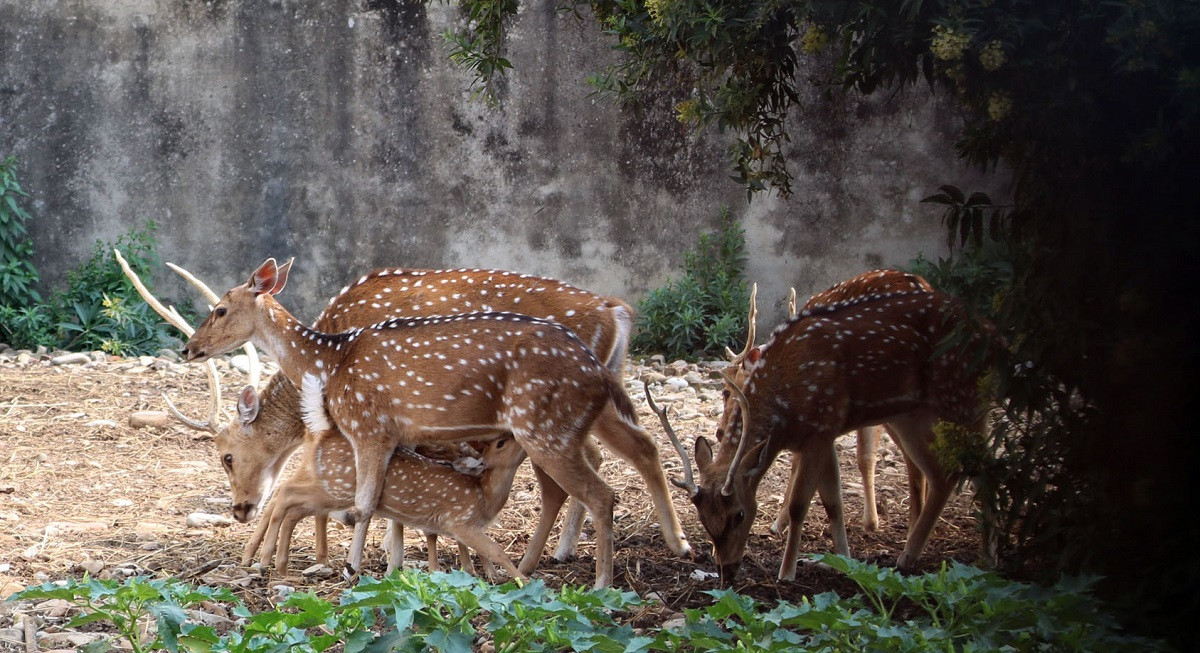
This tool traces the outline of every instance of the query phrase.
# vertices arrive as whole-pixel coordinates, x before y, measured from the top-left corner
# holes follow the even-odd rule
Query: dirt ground
[[[161,393],[168,393],[188,415],[204,416],[208,398],[202,367],[144,359],[112,359],[83,365],[52,365],[45,360],[28,363],[0,359],[0,599],[28,585],[69,577],[138,573],[177,577],[211,585],[228,585],[253,608],[266,608],[278,599],[271,588],[281,583],[333,598],[347,585],[339,576],[305,577],[300,572],[314,563],[310,520],[297,532],[289,574],[284,578],[239,567],[240,554],[254,524],[189,528],[185,518],[194,511],[229,515],[228,485],[209,435],[180,426],[134,429],[127,422],[132,411],[164,409]],[[697,559],[679,560],[664,546],[649,499],[637,474],[623,462],[609,457],[600,472],[617,491],[615,585],[644,595],[654,592],[663,603],[634,619],[655,623],[683,608],[704,604],[710,598],[702,593],[717,586],[716,578],[693,575],[698,570],[715,573],[709,542],[684,491],[673,488],[674,501]],[[839,440],[851,549],[854,557],[891,566],[905,544],[908,488],[902,460],[893,442],[884,441],[877,470],[881,531],[871,534],[861,529],[862,488],[853,460],[854,442],[849,435]],[[802,565],[796,582],[776,581],[783,542],[767,530],[782,499],[788,459],[782,458],[771,468],[759,494],[761,507],[738,582],[739,590],[763,600],[794,599],[824,591],[853,592],[847,581],[814,565]],[[972,562],[979,542],[967,495],[954,497],[927,546],[921,567],[932,570],[948,559]],[[508,504],[490,532],[515,561],[521,556],[538,515],[539,498],[528,463],[519,472]],[[710,436],[719,410],[716,390],[702,390],[698,398],[683,400],[674,428],[689,445],[696,434]],[[546,555],[536,574],[552,586],[592,583],[591,543],[586,533],[577,558],[560,564]],[[637,378],[646,368],[631,364],[627,381],[643,425],[658,438],[668,476],[679,476],[680,463],[654,415],[647,409]],[[825,552],[831,547],[822,510],[817,505],[805,523],[804,553]],[[382,526],[374,526],[366,564],[366,573],[383,573]],[[331,565],[341,565],[349,538],[348,528],[331,532]],[[406,535],[406,561],[425,560],[423,536],[410,530]],[[222,372],[227,406],[246,377],[225,365]],[[450,546],[443,546],[441,560],[448,566],[452,559]],[[0,611],[0,628],[7,627],[5,614]]]

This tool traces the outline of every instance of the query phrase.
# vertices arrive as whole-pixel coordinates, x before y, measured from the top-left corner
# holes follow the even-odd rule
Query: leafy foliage
[[[1200,230],[1190,194],[1200,154],[1200,3],[1165,0],[1086,2],[1080,0],[956,2],[713,0],[604,0],[587,4],[624,59],[592,79],[601,89],[628,103],[647,91],[676,93],[682,123],[733,129],[732,166],[747,189],[791,192],[786,119],[823,100],[799,90],[809,80],[827,93],[888,91],[924,79],[953,97],[965,122],[955,144],[964,160],[986,167],[1002,164],[1015,180],[1013,207],[992,207],[990,199],[945,187],[929,201],[942,203],[956,256],[933,265],[947,274],[945,289],[963,288],[991,315],[1014,349],[995,381],[1005,405],[994,443],[1006,468],[995,468],[1003,493],[992,498],[1008,517],[1019,559],[1031,571],[1097,569],[1105,575],[1104,593],[1127,600],[1123,612],[1146,628],[1176,633],[1194,649],[1200,636],[1185,623],[1200,607],[1200,596],[1190,589],[1200,577],[1200,529],[1178,526],[1192,523],[1196,493],[1190,477],[1200,446],[1192,434],[1200,372],[1200,294],[1174,290],[1200,274]],[[1130,551],[1140,551],[1147,565],[1129,565]],[[487,22],[478,31],[499,29]]]
[[[685,610],[685,622],[678,628],[636,631],[619,617],[645,603],[634,594],[617,590],[549,589],[540,581],[492,585],[462,572],[428,574],[408,569],[378,580],[364,577],[335,604],[309,593],[292,594],[274,610],[252,614],[226,590],[190,586],[179,581],[134,578],[123,581],[70,580],[29,588],[12,596],[10,600],[63,599],[81,610],[68,626],[109,623],[133,651],[166,650],[210,653],[289,650],[302,651],[448,651],[467,653],[488,644],[496,651],[772,651],[805,650],[854,651],[1002,650],[1023,651],[1166,651],[1161,642],[1122,635],[1112,618],[1090,594],[1094,579],[1067,579],[1050,588],[1020,584],[956,563],[930,574],[910,576],[829,554],[817,558],[855,580],[862,593],[847,599],[826,592],[800,602],[769,606],[727,590],[708,591],[714,602],[705,607]],[[230,612],[243,620],[224,634],[189,618],[188,610],[203,603],[232,603]],[[155,626],[144,639],[140,628],[149,622]]]
[[[28,237],[26,224],[32,218],[20,205],[21,199],[28,196],[21,188],[16,175],[16,158],[11,156],[0,162],[0,310],[20,311],[40,301],[41,297],[35,287],[39,279],[38,272],[30,260],[33,254],[32,242]],[[7,314],[4,323],[8,323]]]
[[[683,259],[683,276],[662,287],[654,289],[638,305],[637,332],[631,344],[635,350],[646,352],[659,351],[672,358],[689,358],[720,353],[727,346],[733,347],[746,331],[749,294],[744,277],[746,259],[744,233],[727,208],[722,211],[720,229],[715,233],[702,233],[695,248],[685,253]]]

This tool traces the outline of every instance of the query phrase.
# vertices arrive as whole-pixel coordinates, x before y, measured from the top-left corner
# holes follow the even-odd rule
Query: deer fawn
[[[399,527],[410,526],[432,533],[447,535],[476,550],[485,561],[500,565],[513,577],[525,578],[506,556],[501,548],[485,532],[507,500],[512,480],[526,453],[507,435],[488,442],[481,455],[485,467],[479,477],[461,473],[444,461],[434,460],[401,447],[391,458],[387,467],[384,488],[377,510]],[[315,376],[307,375],[304,380],[303,411],[312,439],[296,472],[280,488],[245,551],[243,564],[247,564],[254,551],[265,538],[259,561],[265,566],[276,556],[276,568],[281,574],[286,569],[291,535],[298,521],[310,515],[326,515],[354,507],[355,472],[354,453],[349,441],[330,425],[324,406],[323,386]],[[392,566],[398,564],[393,554]]]
[[[953,489],[958,473],[942,468],[931,450],[934,423],[947,420],[983,434],[986,406],[978,385],[980,374],[958,348],[934,356],[938,344],[958,328],[970,325],[965,310],[956,299],[939,292],[912,291],[866,296],[806,310],[776,329],[770,340],[751,357],[745,382],[728,386],[735,399],[728,430],[717,453],[703,436],[696,439],[695,454],[702,481],[696,485],[683,445],[675,443],[685,461],[685,478],[680,485],[688,488],[703,525],[713,541],[722,583],[729,584],[736,574],[757,509],[756,490],[766,470],[784,448],[798,454],[799,466],[786,504],[790,523],[802,524],[817,487],[840,513],[840,480],[833,443],[838,435],[866,425],[887,423],[909,459],[920,470],[927,487],[919,516],[912,524],[898,567],[911,568],[916,562]],[[800,543],[800,528],[789,528],[778,578],[794,580]],[[973,332],[972,343],[991,342],[990,333]]]
[[[338,332],[404,316],[450,315],[479,311],[507,310],[558,322],[578,334],[620,379],[632,326],[632,309],[619,299],[597,295],[556,280],[496,270],[433,270],[384,268],[365,275],[332,298],[312,327],[320,331]],[[243,390],[239,404],[239,419],[217,434],[214,443],[230,477],[236,519],[248,522],[269,492],[283,467],[304,438],[299,418],[299,393],[283,374],[272,377],[260,398]],[[519,567],[526,575],[535,569],[567,494],[535,464],[534,470],[541,489],[542,506],[539,523]],[[561,560],[573,554],[579,538],[584,514],[582,503],[572,500],[554,557]],[[598,469],[602,457],[593,440],[585,440],[585,456]]]
[[[869,271],[837,284],[811,297],[801,310],[808,310],[851,300],[868,295],[910,291],[932,292],[933,288],[925,279],[913,274],[897,270],[882,269]],[[864,504],[862,523],[864,530],[877,531],[879,527],[875,488],[875,469],[881,430],[886,430],[886,425],[866,425],[857,429],[856,448],[856,462],[863,482]],[[727,349],[731,364],[725,381],[742,388],[753,364],[761,353],[754,344],[756,329],[756,286],[752,290],[746,344],[742,352],[736,355]],[[920,470],[904,455],[910,485],[909,524],[914,523],[921,510],[924,493],[924,485]],[[822,493],[822,501],[828,515],[835,542],[835,551],[848,555],[848,544],[845,538],[844,518],[838,506],[831,505]],[[727,388],[724,392],[725,408],[716,433],[717,442],[722,440],[735,404],[733,393]],[[783,534],[789,526],[788,511],[781,508],[771,527],[772,533]],[[799,461],[793,456],[791,473],[784,497],[790,495],[800,468]],[[798,314],[793,288],[789,300],[789,314],[792,319]]]
[[[690,552],[673,508],[652,437],[637,426],[631,403],[613,375],[572,331],[556,323],[513,313],[477,313],[425,318],[401,318],[332,335],[304,327],[273,298],[286,284],[287,270],[268,258],[251,276],[249,282],[229,290],[185,345],[184,360],[201,362],[250,341],[271,353],[293,385],[310,373],[326,384],[326,407],[332,422],[352,443],[356,466],[355,506],[346,515],[356,526],[348,564],[359,570],[368,523],[380,496],[385,468],[396,445],[432,441],[450,442],[491,437],[510,431],[534,463],[589,509],[596,529],[596,587],[608,586],[612,579],[612,511],[615,495],[586,460],[582,444],[589,428],[620,456],[636,466],[649,485],[669,547],[680,556]]]

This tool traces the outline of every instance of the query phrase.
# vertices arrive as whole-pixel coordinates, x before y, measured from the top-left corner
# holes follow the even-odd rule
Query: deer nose
[[[237,504],[232,507],[232,512],[234,517],[239,523],[248,523],[252,517],[255,510],[255,505],[251,502],[248,501]]]
[[[202,357],[204,352],[198,350],[194,350],[191,345],[185,345],[181,353],[182,356],[185,361],[190,361]]]

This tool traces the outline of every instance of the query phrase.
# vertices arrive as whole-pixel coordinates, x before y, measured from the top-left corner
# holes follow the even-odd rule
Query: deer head
[[[282,291],[286,284],[292,260],[279,267],[274,258],[269,258],[253,272],[247,283],[230,289],[213,308],[209,315],[187,342],[182,352],[184,359],[190,362],[201,362],[229,352],[249,340],[255,329],[254,317],[259,313],[252,309],[256,304]]]

